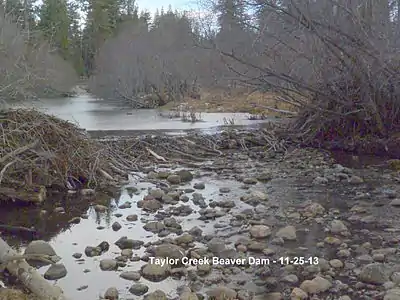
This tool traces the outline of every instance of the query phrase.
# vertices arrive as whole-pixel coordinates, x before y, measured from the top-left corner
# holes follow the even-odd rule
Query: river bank
[[[161,135],[130,138],[102,138],[98,140],[109,148],[120,147],[136,168],[120,191],[119,195],[108,196],[98,193],[88,198],[73,194],[61,195],[49,206],[1,210],[1,219],[10,224],[36,228],[43,240],[47,241],[61,258],[60,267],[52,275],[58,278],[57,283],[72,299],[98,299],[106,295],[108,299],[132,299],[138,297],[149,299],[308,299],[399,299],[398,279],[400,267],[398,256],[399,200],[399,173],[382,160],[372,162],[373,166],[339,166],[330,152],[286,145],[274,136],[271,128],[255,131],[232,129],[212,135],[195,134],[179,137]],[[235,259],[227,265],[205,264],[197,266],[181,265],[158,265],[150,257],[175,258],[202,258]],[[23,250],[32,238],[7,236],[8,243]],[[245,262],[257,258],[264,259],[260,265]],[[357,161],[357,157],[341,154],[340,159],[346,157],[350,161]],[[49,278],[47,266],[38,270]],[[286,260],[279,261],[280,257],[291,257],[290,265]]]

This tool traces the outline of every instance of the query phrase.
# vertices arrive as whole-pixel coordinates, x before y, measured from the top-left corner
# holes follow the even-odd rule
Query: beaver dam
[[[324,150],[299,147],[287,133],[288,125],[273,123],[257,129],[227,129],[212,135],[193,133],[182,136],[150,135],[131,137],[104,137],[95,139],[73,124],[36,111],[19,109],[1,112],[0,197],[2,202],[0,231],[1,235],[0,251],[1,281],[9,288],[0,288],[0,299],[49,299],[54,296],[67,299],[220,299],[306,299],[315,295],[321,299],[397,299],[400,264],[398,253],[400,218],[399,161],[392,158],[371,160],[355,154],[333,153]],[[35,279],[29,282],[20,274],[29,274]],[[156,264],[157,261],[172,261],[177,263]],[[200,258],[211,263],[195,264]],[[248,261],[271,262],[252,265]]]

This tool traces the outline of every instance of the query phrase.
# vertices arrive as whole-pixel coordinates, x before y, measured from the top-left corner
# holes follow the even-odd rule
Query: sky
[[[148,10],[151,14],[152,17],[158,7],[159,11],[161,7],[164,7],[164,10],[167,10],[169,5],[171,5],[173,10],[177,9],[177,10],[181,11],[186,10],[198,10],[198,6],[197,1],[193,0],[136,0],[136,3],[139,9],[139,11],[144,10]]]

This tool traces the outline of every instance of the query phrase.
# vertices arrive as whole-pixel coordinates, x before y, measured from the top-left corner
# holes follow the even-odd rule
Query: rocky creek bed
[[[10,244],[29,253],[56,255],[62,259],[56,264],[38,268],[47,280],[55,280],[71,299],[194,299],[270,299],[382,299],[389,300],[400,299],[400,261],[398,249],[400,241],[400,177],[397,171],[382,166],[365,166],[357,170],[337,164],[328,153],[320,150],[294,148],[289,151],[268,151],[257,147],[229,151],[191,166],[187,162],[183,167],[179,161],[141,164],[140,173],[134,173],[122,188],[119,196],[112,198],[96,194],[84,201],[74,193],[59,198],[55,207],[19,208],[0,213],[2,218],[23,220],[24,226],[33,226],[48,234],[26,246],[31,241],[17,237],[5,237]],[[181,265],[159,265],[150,257],[183,259],[181,258],[223,258],[226,264]],[[289,257],[293,263],[276,261],[281,257]],[[264,264],[253,264],[255,258],[264,259]],[[13,283],[6,275],[2,279],[9,285]],[[241,264],[227,262],[240,258]]]

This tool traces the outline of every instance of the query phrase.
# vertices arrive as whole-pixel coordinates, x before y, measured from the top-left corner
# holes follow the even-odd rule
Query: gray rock
[[[141,270],[141,275],[146,279],[153,282],[159,282],[165,279],[169,276],[170,271],[171,267],[167,264],[162,265],[153,263],[149,263],[145,265],[144,265]]]
[[[270,227],[269,227],[265,225],[255,225],[251,227],[249,231],[251,236],[254,238],[266,238],[270,236],[272,232],[271,231]]]
[[[365,283],[378,284],[383,284],[389,280],[388,267],[387,268],[384,264],[378,263],[374,263],[364,266],[358,276],[359,280]]]
[[[119,247],[121,250],[128,249],[133,249],[137,250],[141,248],[144,244],[144,242],[143,241],[130,239],[125,236],[124,236],[115,242],[115,245]]]
[[[104,259],[100,261],[100,269],[103,271],[109,271],[116,270],[118,266],[118,264],[116,260],[114,259]]]
[[[62,264],[54,264],[49,267],[49,269],[45,272],[44,277],[45,279],[50,280],[57,280],[62,278],[66,276],[67,275],[67,271],[64,265]]]
[[[193,174],[189,171],[185,170],[181,170],[177,172],[177,174],[181,179],[182,182],[188,182],[193,180]]]
[[[47,242],[42,240],[36,240],[31,242],[30,242],[24,251],[25,255],[44,255],[54,257],[54,262],[58,262],[60,259],[57,258],[57,255],[55,251],[51,245]],[[29,259],[27,259],[27,262],[31,265],[37,267],[49,265],[50,263],[45,262],[37,260]]]
[[[114,231],[119,231],[122,227],[120,223],[118,222],[114,222],[112,225],[113,232]]]
[[[300,285],[300,289],[310,294],[316,294],[324,292],[328,290],[332,287],[332,283],[323,277],[317,276],[314,279],[310,280],[306,280]]]
[[[104,295],[104,298],[110,300],[118,300],[119,298],[119,293],[117,289],[118,288],[112,287],[111,287],[107,289]]]
[[[292,241],[297,239],[296,230],[297,229],[293,226],[287,226],[283,228],[282,228],[276,233],[276,237],[282,238],[283,240],[287,240]]]
[[[167,296],[164,292],[160,290],[157,290],[144,296],[144,300],[167,300]]]
[[[120,274],[120,277],[127,280],[135,281],[139,281],[141,277],[141,274],[139,272],[133,271],[125,271]]]
[[[237,295],[237,292],[234,290],[224,286],[221,286],[214,288],[206,292],[209,298],[209,299],[218,300],[232,300],[236,299]]]
[[[205,183],[203,182],[197,182],[199,183],[195,183],[193,186],[194,189],[196,189],[200,190],[205,189]]]
[[[170,175],[167,177],[167,181],[172,184],[180,184],[181,182],[181,177],[178,175]]]
[[[130,293],[137,296],[141,296],[147,293],[149,289],[149,287],[143,284],[138,283],[133,285],[132,285],[129,290]]]

